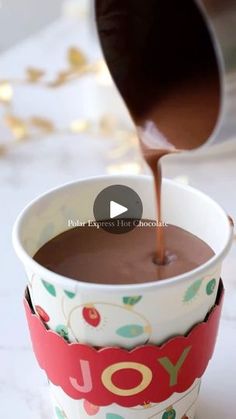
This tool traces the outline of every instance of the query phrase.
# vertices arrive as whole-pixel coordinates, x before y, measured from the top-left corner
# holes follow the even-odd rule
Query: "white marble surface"
[[[27,202],[46,190],[63,182],[100,173],[106,173],[107,167],[106,149],[109,142],[100,139],[87,137],[79,138],[65,136],[58,139],[55,135],[35,142],[26,143],[12,150],[10,154],[0,160],[0,217],[1,223],[0,246],[1,262],[0,307],[1,330],[0,339],[0,418],[15,419],[51,419],[52,415],[47,389],[47,382],[44,374],[39,369],[32,353],[22,305],[22,298],[25,285],[25,275],[21,266],[14,253],[11,242],[11,232],[13,223],[18,213]],[[236,276],[236,245],[234,244],[230,254],[225,262],[223,276],[226,288],[226,296],[222,321],[214,358],[211,362],[205,377],[201,393],[197,419],[231,419],[236,417],[235,379],[236,375]],[[223,150],[213,155],[198,157],[181,157],[169,159],[164,163],[164,174],[169,177],[188,176],[189,183],[202,189],[220,202],[236,220],[236,203],[235,199],[236,181],[236,146],[227,151]],[[0,57],[0,77],[19,76],[27,65],[46,65],[51,69],[61,63],[62,50],[68,45],[80,42],[82,29],[77,23],[62,20],[39,36],[35,37]],[[42,94],[26,95],[18,88],[17,93],[17,106],[22,115],[26,115],[37,110],[37,113],[51,113],[59,120],[71,117],[80,109],[81,98],[77,102],[73,88],[69,87],[59,93],[54,106],[51,98],[49,102]],[[0,137],[4,130],[0,126]]]

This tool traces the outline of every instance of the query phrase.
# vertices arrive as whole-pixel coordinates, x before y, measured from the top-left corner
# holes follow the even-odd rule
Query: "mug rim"
[[[153,281],[141,283],[121,284],[110,284],[81,281],[68,277],[59,274],[49,270],[34,260],[25,249],[22,243],[20,235],[21,224],[28,211],[41,200],[62,190],[77,184],[86,183],[92,183],[101,180],[110,180],[117,183],[126,180],[134,180],[139,179],[145,181],[151,181],[153,176],[147,175],[131,175],[127,174],[105,175],[107,174],[81,178],[74,181],[67,182],[59,186],[52,188],[34,199],[25,206],[18,216],[14,224],[12,234],[12,240],[13,246],[18,257],[21,260],[25,267],[29,267],[32,272],[40,276],[44,279],[71,290],[78,288],[86,290],[107,291],[117,292],[121,291],[146,290],[151,290],[155,288],[172,286],[177,283],[183,282],[197,276],[202,277],[205,271],[210,271],[212,266],[218,266],[226,256],[232,244],[234,227],[223,208],[214,200],[209,196],[199,190],[188,185],[184,185],[170,179],[164,178],[163,183],[174,185],[178,187],[199,195],[216,206],[223,216],[228,220],[228,237],[224,246],[221,251],[206,262],[193,270],[166,279],[162,281]]]

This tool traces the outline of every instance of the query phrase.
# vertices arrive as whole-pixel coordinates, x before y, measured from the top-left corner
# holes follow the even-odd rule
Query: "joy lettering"
[[[184,368],[184,364],[191,350],[191,346],[188,346],[183,350],[178,359],[174,364],[167,356],[165,357],[158,358],[156,363],[151,370],[149,366],[139,362],[118,362],[108,366],[101,371],[100,383],[104,386],[106,390],[115,395],[123,397],[133,396],[142,392],[149,387],[149,386],[158,382],[159,376],[163,377],[163,371],[168,377],[168,382],[169,388],[178,384],[178,378],[181,368]],[[85,360],[79,360],[81,376],[81,381],[74,377],[70,377],[70,382],[74,389],[80,393],[88,393],[92,391],[94,386],[93,383],[93,376],[91,367],[89,361]],[[135,379],[136,382],[128,388],[123,388],[116,383],[115,376],[119,373],[121,380],[125,383],[131,369],[132,370],[139,374],[139,382]],[[160,367],[162,370],[161,375],[160,372]]]

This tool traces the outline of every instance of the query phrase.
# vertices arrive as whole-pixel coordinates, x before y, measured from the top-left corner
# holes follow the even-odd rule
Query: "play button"
[[[123,214],[127,212],[128,210],[128,208],[123,206],[123,205],[118,204],[117,202],[111,201],[110,204],[110,217],[111,219]]]
[[[134,229],[137,225],[140,219],[142,218],[143,208],[142,202],[138,194],[132,189],[123,185],[112,185],[102,190],[96,197],[93,208],[94,216],[98,226],[111,233],[118,234],[126,233]]]

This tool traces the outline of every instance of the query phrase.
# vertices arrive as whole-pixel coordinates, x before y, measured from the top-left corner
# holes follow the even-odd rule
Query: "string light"
[[[162,419],[175,419],[176,417],[176,412],[174,408],[172,407],[174,406],[169,406],[171,407],[168,407],[162,416]]]
[[[82,313],[84,319],[89,325],[93,327],[97,327],[100,324],[101,320],[101,316],[99,312],[93,305],[90,305],[83,308]]]
[[[36,307],[35,305],[35,309],[37,313],[41,319],[42,321],[46,323],[50,321],[50,317],[49,316],[43,308],[37,305]]]
[[[11,137],[0,143],[0,158],[5,156],[10,150],[26,141],[33,141],[45,138],[52,133],[58,136],[73,135],[79,138],[79,135],[85,133],[91,136],[113,139],[112,145],[107,153],[108,162],[107,167],[107,171],[112,174],[125,172],[134,173],[140,173],[143,169],[143,163],[139,151],[137,137],[133,128],[129,129],[124,128],[122,122],[118,120],[111,114],[108,115],[104,114],[97,120],[92,120],[88,118],[78,118],[72,121],[65,127],[59,127],[51,119],[36,115],[28,118],[24,118],[18,115],[14,109],[14,86],[20,86],[29,85],[33,87],[48,89],[57,89],[69,83],[77,81],[87,75],[94,75],[94,80],[96,84],[99,79],[99,75],[104,72],[105,60],[98,60],[94,62],[89,62],[87,57],[83,50],[77,47],[71,46],[66,50],[66,63],[64,68],[59,69],[51,80],[48,79],[46,70],[32,66],[27,67],[25,71],[25,76],[21,79],[0,79],[0,104],[3,108],[2,119],[3,123],[9,130]],[[130,164],[129,153],[132,153],[132,162]],[[128,161],[123,161],[125,156]],[[121,163],[118,159],[122,159]]]

